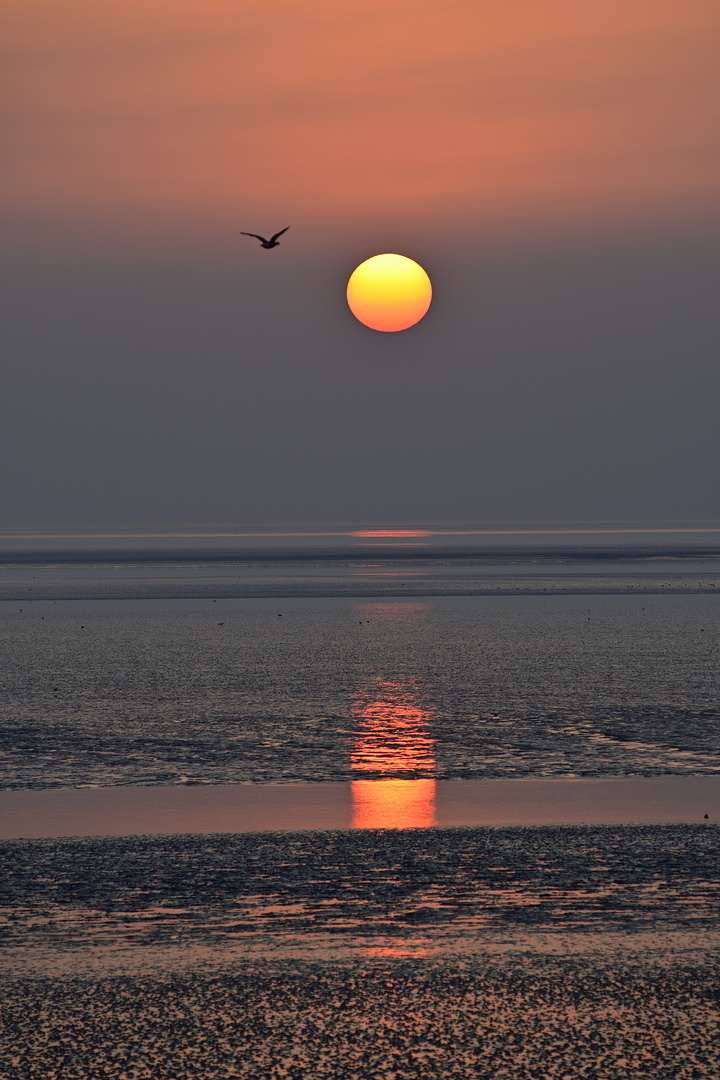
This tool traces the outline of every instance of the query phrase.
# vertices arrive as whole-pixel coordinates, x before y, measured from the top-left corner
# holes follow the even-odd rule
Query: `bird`
[[[257,234],[241,231],[241,235],[245,235],[253,237],[260,240],[262,248],[269,249],[279,246],[278,237],[288,230],[289,226],[273,235],[269,240]]]

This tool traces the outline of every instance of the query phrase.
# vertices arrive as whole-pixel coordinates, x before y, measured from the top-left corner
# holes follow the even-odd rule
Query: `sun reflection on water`
[[[419,703],[417,686],[410,680],[378,679],[369,682],[354,709],[355,730],[351,761],[353,773],[357,778],[352,781],[353,828],[416,828],[432,826],[435,821],[435,747],[431,732],[432,714]],[[386,605],[391,609],[397,605]]]
[[[399,777],[435,771],[434,741],[430,733],[431,714],[412,701],[413,689],[411,683],[378,681],[371,688],[376,696],[358,704],[354,710],[356,725],[351,761],[353,772],[368,772],[393,775]]]
[[[353,827],[366,829],[377,828],[417,828],[433,826],[435,820],[435,793],[436,781],[432,779],[406,780],[389,779],[385,780],[352,780]]]
[[[425,957],[429,955],[429,951],[427,947],[428,939],[417,940],[411,939],[405,939],[401,945],[364,947],[363,954],[368,957],[375,958],[404,958]]]

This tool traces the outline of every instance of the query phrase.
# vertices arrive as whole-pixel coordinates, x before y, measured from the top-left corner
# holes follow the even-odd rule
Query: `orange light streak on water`
[[[432,779],[408,780],[389,779],[385,780],[352,780],[353,828],[366,829],[378,828],[393,829],[424,828],[435,824],[435,797],[436,781]]]
[[[435,770],[434,742],[430,733],[431,714],[411,700],[412,686],[398,682],[379,682],[375,686],[377,697],[362,703],[355,709],[356,729],[351,761],[353,771],[393,774]]]
[[[352,532],[349,535],[356,538],[403,538],[428,537],[434,535],[431,531],[425,530],[377,529],[366,529]]]
[[[435,772],[434,742],[430,733],[431,714],[413,701],[413,685],[397,681],[378,681],[371,688],[372,696],[359,704],[355,709],[356,729],[351,761],[353,773],[389,774],[385,779],[353,779],[352,784],[353,828],[418,828],[432,826],[435,821],[435,778],[402,778],[402,773]]]
[[[402,946],[375,947],[367,947],[363,950],[363,954],[368,957],[383,958],[395,958],[424,957],[429,955],[429,950],[426,946],[426,939],[424,939],[421,945],[412,940],[407,940],[403,942]]]

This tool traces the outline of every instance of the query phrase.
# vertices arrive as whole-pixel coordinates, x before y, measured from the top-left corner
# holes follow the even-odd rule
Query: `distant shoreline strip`
[[[483,548],[471,547],[438,547],[418,542],[401,544],[350,545],[340,548],[265,548],[261,547],[203,548],[68,548],[0,549],[0,565],[46,565],[147,564],[170,563],[198,564],[207,563],[306,563],[310,562],[339,563],[373,560],[403,562],[435,563],[445,561],[481,564],[492,562],[515,564],[537,561],[599,562],[608,563],[621,561],[674,560],[720,559],[720,543],[701,547],[692,545],[642,546],[637,545],[516,547],[509,545]]]

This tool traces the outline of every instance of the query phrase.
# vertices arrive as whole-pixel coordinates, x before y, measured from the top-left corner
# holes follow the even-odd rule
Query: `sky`
[[[0,164],[3,392],[0,399],[0,528],[94,525],[290,522],[493,522],[718,521],[720,196],[720,9],[714,0],[346,0],[0,0],[2,160]],[[359,261],[389,250],[418,260],[432,278],[430,313],[411,330],[386,335],[360,325],[346,307],[345,284]],[[290,225],[278,248],[266,252],[239,230],[269,234]]]

